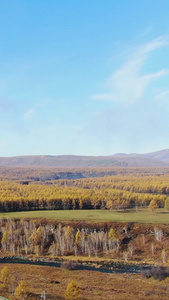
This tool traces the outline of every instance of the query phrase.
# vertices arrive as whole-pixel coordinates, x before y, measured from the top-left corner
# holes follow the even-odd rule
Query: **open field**
[[[59,300],[63,300],[67,285],[71,280],[75,281],[79,288],[82,300],[87,300],[91,299],[96,300],[124,300],[128,299],[132,300],[141,299],[139,300],[146,299],[148,300],[157,299],[163,300],[168,299],[169,295],[168,287],[169,281],[169,277],[162,281],[158,281],[154,279],[147,279],[138,274],[109,274],[90,271],[77,271],[79,270],[71,271],[52,267],[48,267],[25,265],[9,264],[8,267],[15,279],[17,284],[22,280],[26,280],[30,288],[30,292],[34,294],[34,298],[30,297],[31,300],[39,299],[39,295],[44,291],[46,292],[47,299]],[[0,264],[0,272],[5,265],[4,264]],[[0,291],[2,296],[8,296],[8,295]]]
[[[57,210],[51,211],[53,210],[39,211],[32,211],[20,212],[0,213],[0,218],[43,218],[59,220],[64,221],[77,220],[81,220],[97,222],[129,222],[150,223],[169,224],[169,213],[163,209],[158,209],[155,213],[151,212],[147,209],[143,209],[138,211],[133,210],[123,211],[99,210]]]

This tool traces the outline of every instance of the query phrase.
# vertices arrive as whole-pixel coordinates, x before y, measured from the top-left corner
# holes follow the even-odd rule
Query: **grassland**
[[[137,210],[139,211],[132,210],[122,211],[100,210],[57,210],[35,211],[0,213],[0,218],[43,218],[59,220],[64,221],[73,221],[71,220],[77,221],[81,220],[97,222],[137,222],[142,223],[165,224],[169,224],[169,213],[163,209],[159,209],[155,212],[151,212],[147,209]]]
[[[18,285],[21,280],[26,280],[26,281],[30,288],[30,292],[34,294],[34,298],[30,297],[31,300],[39,299],[40,294],[44,291],[46,292],[47,299],[58,300],[65,300],[64,296],[67,285],[73,279],[79,287],[81,299],[86,300],[94,299],[95,300],[124,300],[128,299],[133,300],[140,300],[144,299],[149,300],[156,299],[164,300],[169,298],[169,292],[168,288],[169,282],[169,277],[160,282],[156,280],[143,278],[141,274],[109,274],[90,271],[71,271],[52,267],[48,267],[25,265],[10,264],[8,266]],[[0,272],[5,265],[6,264],[0,264]],[[7,294],[0,292],[2,296],[8,296]]]

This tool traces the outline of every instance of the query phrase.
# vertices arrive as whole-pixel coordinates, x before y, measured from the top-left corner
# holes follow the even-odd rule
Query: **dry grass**
[[[159,299],[161,300],[169,298],[169,292],[168,288],[169,282],[168,278],[160,282],[153,279],[148,279],[144,278],[140,275],[114,274],[108,274],[90,271],[70,271],[51,267],[47,267],[27,265],[23,265],[9,264],[9,268],[13,274],[18,276],[18,281],[25,279],[30,287],[31,292],[38,295],[45,290],[48,296],[47,299],[64,299],[64,295],[67,285],[71,280],[75,280],[79,287],[83,299],[88,300],[108,300],[106,299],[115,300],[124,300],[128,299],[132,300],[141,299],[139,300],[145,299],[150,300],[155,299]],[[0,270],[4,267],[4,263],[0,265]]]

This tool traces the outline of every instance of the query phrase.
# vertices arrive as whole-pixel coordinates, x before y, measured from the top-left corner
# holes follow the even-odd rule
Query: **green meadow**
[[[13,212],[7,213],[0,213],[0,218],[43,218],[59,220],[64,221],[77,221],[81,220],[97,222],[110,222],[108,221],[117,222],[129,222],[150,223],[154,223],[169,224],[169,213],[163,209],[159,209],[155,212],[151,212],[147,209],[143,209],[138,211],[132,210],[122,211],[100,210],[56,210],[34,211]]]

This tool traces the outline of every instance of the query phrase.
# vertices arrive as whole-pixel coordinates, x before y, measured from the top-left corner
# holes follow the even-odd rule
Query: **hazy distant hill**
[[[167,150],[163,150],[159,151],[150,153],[143,155],[146,156],[148,158],[155,159],[162,162],[166,164],[169,164],[169,149],[165,149]]]
[[[86,156],[68,155],[50,156],[46,155],[28,156],[4,157],[0,157],[0,166],[14,166],[47,167],[83,167],[81,168],[88,167],[119,167],[117,166],[126,167],[136,167],[165,166],[169,166],[169,150],[164,150],[145,154],[127,154],[123,153],[115,154],[111,156]]]

